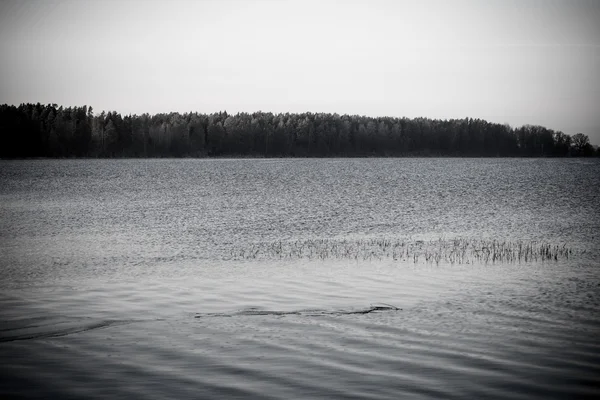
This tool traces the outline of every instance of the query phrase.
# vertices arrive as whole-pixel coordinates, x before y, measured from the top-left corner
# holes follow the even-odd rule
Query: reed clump
[[[355,239],[330,239],[316,238],[291,241],[257,242],[245,248],[231,250],[230,258],[236,260],[271,259],[299,259],[320,260],[335,259],[358,260],[362,261],[390,259],[401,262],[435,264],[504,263],[547,262],[568,259],[574,252],[565,244],[555,244],[533,241],[509,241],[478,239],[442,239],[427,241],[419,240],[379,238]]]

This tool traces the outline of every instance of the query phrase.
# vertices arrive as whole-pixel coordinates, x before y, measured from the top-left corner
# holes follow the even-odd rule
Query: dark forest
[[[471,118],[443,120],[423,118],[374,117],[321,113],[295,113],[275,114],[268,112],[240,113],[234,115],[224,112],[205,114],[193,112],[181,114],[176,112],[165,114],[122,115],[116,112],[103,112],[95,116],[92,107],[64,107],[53,104],[0,105],[1,158],[136,157],[359,157],[382,156],[537,157],[596,156],[600,151],[590,144],[588,136],[579,132],[573,136],[540,126],[526,125],[518,128]]]

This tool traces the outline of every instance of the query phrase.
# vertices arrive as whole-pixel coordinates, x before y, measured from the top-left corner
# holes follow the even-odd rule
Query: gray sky
[[[506,0],[368,0],[330,1],[326,0],[84,1],[0,1],[0,103],[40,102],[67,105],[92,105],[96,112],[113,109],[122,113],[185,111],[212,112],[216,111],[331,112],[377,116],[448,118],[480,118],[511,125],[538,124],[570,134],[584,132],[596,146],[600,143],[600,1]]]

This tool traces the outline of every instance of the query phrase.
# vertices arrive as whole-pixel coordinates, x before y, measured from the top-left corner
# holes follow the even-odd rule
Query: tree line
[[[225,112],[205,114],[195,112],[130,115],[123,116],[116,112],[104,112],[94,115],[92,107],[64,107],[53,104],[0,105],[0,158],[56,157],[214,157],[237,156],[264,157],[348,157],[381,156],[469,156],[496,157],[518,156],[539,157],[589,156],[600,155],[600,149],[592,147],[586,134],[578,133],[572,136],[540,126],[527,125],[517,128],[473,118],[443,120],[424,118],[373,117],[324,113],[279,113],[262,112],[229,114]]]

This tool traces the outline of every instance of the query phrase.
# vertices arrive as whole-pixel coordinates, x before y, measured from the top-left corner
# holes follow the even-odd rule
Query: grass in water
[[[373,238],[356,240],[340,239],[307,239],[292,241],[258,242],[242,249],[231,250],[231,259],[238,260],[269,259],[307,259],[314,260],[343,259],[364,261],[390,259],[401,262],[425,263],[434,264],[504,263],[539,262],[556,261],[569,258],[573,251],[564,244],[560,245],[533,241],[512,241],[461,239],[446,240],[442,239],[428,241],[418,240],[414,241],[398,239]]]

